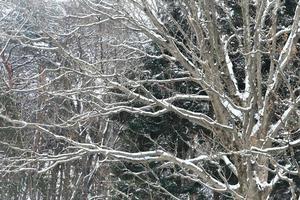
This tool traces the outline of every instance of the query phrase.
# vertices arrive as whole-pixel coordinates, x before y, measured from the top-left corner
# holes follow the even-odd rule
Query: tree
[[[91,83],[82,85],[79,89],[73,77],[67,87],[57,88],[54,81],[46,85],[50,85],[47,99],[61,97],[64,103],[73,99],[74,92],[83,106],[80,113],[69,112],[71,108],[65,108],[66,114],[59,114],[56,119],[38,123],[25,118],[17,118],[1,112],[0,117],[16,129],[27,130],[37,130],[46,136],[55,140],[64,142],[64,149],[71,149],[67,152],[56,152],[52,159],[45,159],[45,154],[36,154],[34,158],[26,154],[21,155],[43,163],[36,171],[47,171],[47,164],[67,163],[71,160],[80,159],[90,155],[98,155],[110,162],[120,163],[125,162],[154,165],[163,170],[170,170],[173,176],[177,176],[205,187],[214,192],[230,194],[232,198],[260,200],[275,197],[278,186],[289,192],[289,196],[294,199],[298,198],[299,192],[296,182],[299,178],[299,168],[298,163],[300,139],[299,141],[299,69],[300,1],[260,0],[230,1],[218,0],[190,1],[184,0],[172,1],[138,0],[112,1],[80,0],[75,2],[82,6],[82,11],[70,14],[63,12],[52,12],[49,19],[37,15],[35,20],[50,20],[47,27],[38,27],[45,35],[50,47],[44,49],[47,53],[51,50],[66,60],[61,78],[68,77],[66,73],[79,74]],[[73,138],[66,134],[59,134],[58,129],[74,132],[74,127],[81,129],[83,124],[88,123],[93,129],[95,119],[119,116],[125,121],[132,115],[143,116],[139,119],[165,116],[166,114],[173,115],[191,125],[201,127],[195,136],[209,135],[209,139],[202,143],[196,139],[195,143],[198,148],[208,147],[209,151],[198,152],[190,157],[182,157],[167,150],[157,148],[141,151],[125,150],[126,144],[120,144],[119,149],[115,146],[109,146],[92,139],[88,141]],[[82,31],[89,27],[93,36],[95,25],[104,24],[111,23],[110,28],[118,33],[108,43],[111,56],[91,59],[99,56],[90,52],[88,47],[84,47],[85,56],[75,55],[74,44],[67,45],[63,43],[63,35],[70,39],[83,37],[90,47],[89,40]],[[154,76],[140,67],[144,58],[164,59],[168,62],[176,76]],[[21,34],[7,34],[21,43],[23,39],[33,42],[34,38]],[[190,84],[198,90],[188,90],[184,92],[171,85]],[[6,166],[4,173],[10,172],[11,168],[29,170],[30,163],[24,161],[22,168]],[[190,102],[207,105],[208,110],[196,109],[192,106],[185,106]],[[74,19],[68,28],[62,27],[60,19]],[[171,193],[161,184],[158,190],[163,190],[173,198],[182,198]],[[160,54],[154,51],[147,51],[153,43],[159,50]],[[115,190],[128,198],[125,192]],[[157,67],[154,61],[152,71]],[[154,179],[147,179],[150,185]],[[46,155],[51,156],[49,150]],[[94,163],[101,162],[95,159]]]
[[[120,113],[111,119],[117,119],[123,126],[119,136],[122,149],[132,152],[143,151],[148,151],[157,149],[161,149],[173,154],[182,159],[187,159],[195,156],[205,150],[204,141],[212,138],[199,126],[195,125],[187,120],[179,117],[173,113],[166,113],[160,116],[154,117],[141,116],[125,113]],[[141,164],[121,163],[114,171],[123,180],[118,183],[120,190],[124,192],[130,191],[132,198],[156,199],[161,198],[168,198],[171,194],[181,198],[192,196],[207,196],[208,194],[204,189],[200,184],[185,180],[179,176],[174,175],[171,171],[176,169],[168,168],[162,169],[160,164],[152,163]],[[136,78],[146,81],[153,78],[160,80],[170,77],[175,78],[182,78],[182,74],[175,72],[181,66],[171,65],[166,59],[148,58],[144,58],[144,64],[138,71],[134,70],[128,70],[126,76],[132,79]],[[200,88],[188,80],[183,82],[164,84],[150,83],[144,85],[156,98],[164,98],[171,97],[173,93],[180,92],[185,94],[194,93],[201,93]],[[177,101],[177,105],[197,111],[207,112],[209,108],[208,102],[198,101]],[[154,46],[149,46],[147,51],[161,55],[158,49]],[[136,192],[135,188],[140,188]]]

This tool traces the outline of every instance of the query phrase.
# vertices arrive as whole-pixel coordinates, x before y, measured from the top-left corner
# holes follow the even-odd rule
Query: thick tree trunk
[[[246,198],[248,200],[266,200],[268,196],[270,193],[270,189],[268,188],[263,188],[257,183],[258,179],[260,183],[266,182],[268,177],[268,172],[267,170],[259,169],[257,168],[255,162],[254,164],[250,158],[246,159],[244,158],[240,160],[238,160],[239,162],[238,169],[240,188],[238,192],[240,194]]]

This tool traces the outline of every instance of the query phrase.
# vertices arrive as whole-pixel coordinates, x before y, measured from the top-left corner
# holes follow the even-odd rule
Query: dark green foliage
[[[120,133],[121,142],[124,149],[131,152],[145,151],[161,149],[177,156],[177,157],[185,159],[189,157],[193,157],[196,152],[191,145],[193,142],[202,143],[208,135],[208,131],[203,130],[200,126],[195,125],[189,121],[181,118],[177,115],[173,113],[167,113],[158,117],[152,117],[140,116],[122,112],[117,116],[118,121],[125,124],[126,128]],[[118,184],[118,189],[127,194],[131,194],[133,199],[138,199],[140,198],[149,199],[151,195],[159,194],[161,198],[168,199],[171,197],[157,187],[153,186],[149,186],[149,184],[157,184],[177,197],[189,194],[204,197],[200,184],[191,181],[187,181],[176,175],[177,166],[166,168],[160,168],[160,163],[149,163],[149,165],[124,163],[123,165],[115,167],[113,171],[121,180]],[[144,66],[142,70],[145,74],[143,80],[152,79],[158,80],[185,77],[179,73],[183,69],[174,63],[171,63],[164,59],[154,59],[148,58],[144,60]],[[201,89],[191,82],[186,81],[184,82],[176,82],[167,84],[151,83],[143,85],[147,89],[158,99],[170,97],[177,93],[186,94],[206,94]],[[182,100],[174,102],[174,105],[193,111],[198,111],[209,112],[210,105],[207,102]],[[150,48],[152,53],[157,55],[161,52],[154,46]],[[129,76],[140,76],[131,71]],[[138,187],[139,191],[135,191]]]

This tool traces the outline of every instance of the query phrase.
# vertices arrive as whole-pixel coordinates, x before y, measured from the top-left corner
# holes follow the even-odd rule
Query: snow
[[[282,125],[282,124],[286,122],[287,119],[290,114],[294,109],[295,105],[292,104],[283,114],[280,119],[276,122],[276,124],[271,125],[270,129],[268,133],[268,135],[273,134],[273,133],[278,131],[278,130]]]
[[[238,173],[236,168],[232,162],[230,161],[226,155],[222,156],[222,159],[225,163],[232,171],[237,177],[238,175]]]
[[[257,122],[252,129],[252,131],[251,136],[255,135],[259,130],[259,129],[261,126],[261,117],[263,113],[263,109],[260,109],[257,114],[256,112],[254,115],[254,117],[257,121]]]
[[[33,45],[40,47],[49,47],[49,44],[48,44],[44,42],[33,42]]]
[[[236,89],[237,93],[239,93],[238,90],[239,92],[238,88],[238,84],[236,78],[234,74],[233,67],[233,65],[231,61],[227,50],[228,44],[230,41],[232,37],[233,39],[234,35],[231,36],[231,37],[226,40],[225,37],[226,36],[222,36],[221,40],[225,42],[223,49],[224,48],[225,59],[229,74],[230,78],[233,82],[235,87],[235,91]]]
[[[239,110],[235,109],[227,100],[222,100],[222,105],[223,103],[224,107],[226,107],[231,113],[232,114],[236,117],[237,117],[241,120],[243,120],[243,113]]]
[[[61,66],[61,63],[59,62],[55,62],[56,67],[57,66]]]
[[[75,94],[72,95],[72,96],[74,107],[77,108],[78,104],[77,103],[77,99]]]
[[[229,185],[229,189],[232,190],[236,190],[240,188],[240,184],[239,183],[235,185]]]
[[[239,96],[242,100],[246,100],[250,95],[250,90],[251,92],[250,88],[249,73],[250,73],[246,62],[245,68],[246,74],[246,75],[244,83],[245,83],[245,92],[240,94]]]
[[[235,77],[233,69],[233,65],[230,59],[228,54],[226,54],[225,58],[227,66],[231,80],[233,81],[236,89],[238,91],[237,81]]]
[[[89,134],[86,134],[86,138],[85,139],[86,143],[88,143],[92,144],[93,142]]]
[[[248,88],[247,90],[244,90],[246,91],[238,94],[238,95],[240,99],[245,100],[249,97],[250,93]]]
[[[292,146],[295,146],[300,144],[300,138],[292,142],[290,142],[291,147]]]
[[[167,42],[166,41],[162,36],[158,34],[153,31],[150,31],[151,34],[156,38],[163,42]]]

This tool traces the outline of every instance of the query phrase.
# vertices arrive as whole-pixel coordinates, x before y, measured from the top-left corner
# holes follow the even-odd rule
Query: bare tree
[[[47,56],[47,61],[58,68],[44,70],[40,64],[41,71],[36,74],[41,78],[40,85],[25,89],[27,85],[22,81],[18,87],[14,83],[5,51],[1,51],[3,67],[2,71],[6,70],[7,91],[12,93],[32,91],[45,94],[36,105],[40,107],[42,102],[50,102],[49,106],[57,106],[56,114],[46,113],[37,120],[11,116],[1,109],[0,118],[5,122],[0,129],[6,131],[7,127],[17,130],[37,132],[47,138],[64,142],[64,150],[53,153],[47,148],[45,154],[35,148],[16,146],[9,143],[2,143],[20,153],[18,157],[10,157],[4,153],[7,160],[1,162],[1,173],[32,171],[39,174],[54,168],[60,164],[83,159],[95,166],[94,172],[101,162],[113,163],[123,161],[145,163],[155,162],[160,164],[162,168],[181,168],[174,174],[190,181],[200,183],[212,191],[231,194],[233,198],[259,200],[271,198],[272,191],[278,182],[284,181],[289,184],[291,199],[299,198],[299,189],[295,182],[295,177],[299,176],[299,166],[295,156],[299,148],[299,112],[299,64],[300,0],[288,11],[280,0],[253,0],[234,1],[214,0],[192,1],[186,0],[170,1],[140,0],[108,1],[77,0],[73,4],[82,7],[74,12],[62,8],[63,3],[58,3],[56,9],[46,9],[35,12],[28,19],[35,24],[40,33],[38,39],[23,32],[8,32],[6,37],[11,39],[26,47],[42,50]],[[181,158],[169,152],[158,149],[152,151],[132,152],[118,149],[113,145],[118,137],[111,132],[106,139],[99,140],[99,135],[105,135],[109,124],[109,117],[123,112],[139,115],[154,117],[171,112],[201,127],[213,136],[207,142],[208,151],[202,151],[200,145],[196,145],[199,151],[191,157]],[[157,76],[147,77],[147,72],[140,70],[144,58],[165,59],[175,67],[179,75],[161,79]],[[170,83],[189,82],[197,85],[204,93],[181,93],[168,88]],[[192,101],[210,106],[212,115],[180,106],[177,101]],[[146,85],[157,85],[161,88],[169,89],[169,95],[156,96]],[[147,49],[152,44],[156,44],[160,51],[160,55],[148,53]],[[94,171],[90,169],[76,178],[78,183]],[[142,76],[130,76],[127,72],[132,68]],[[107,33],[98,34],[103,27],[110,27]],[[94,122],[102,118],[107,122],[100,125]],[[217,169],[213,172],[206,167],[208,163]],[[228,169],[234,178],[226,176]],[[63,87],[57,87],[60,81],[64,83]],[[104,127],[92,133],[95,127]],[[57,63],[57,57],[65,61]],[[169,194],[174,200],[179,197]],[[60,113],[60,105],[65,107]],[[218,141],[218,145],[212,145],[214,141]],[[54,8],[54,4],[45,7]],[[108,138],[114,138],[111,144]],[[163,187],[158,188],[168,193]],[[44,6],[37,5],[38,10]],[[83,140],[77,137],[84,135]],[[99,161],[98,154],[103,160]],[[107,46],[105,52],[103,45]]]

